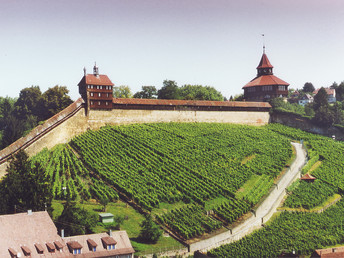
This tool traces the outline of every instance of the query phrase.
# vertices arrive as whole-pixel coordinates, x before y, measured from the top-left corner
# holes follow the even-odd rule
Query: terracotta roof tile
[[[93,85],[101,85],[110,86],[114,86],[114,85],[108,77],[107,75],[99,75],[97,76],[93,74],[86,74],[81,80],[78,85],[82,84]]]
[[[273,75],[263,75],[255,78],[244,86],[243,88],[246,88],[256,86],[276,85],[283,85],[287,86],[290,85],[286,82]]]
[[[157,99],[149,99],[127,98],[114,98],[113,101],[114,104],[131,105],[145,105],[168,106],[198,106],[229,107],[250,107],[271,108],[270,104],[266,102],[255,102],[233,101],[211,101],[189,100],[179,100]]]
[[[323,88],[325,89],[327,94],[330,95],[334,95],[335,93],[335,89],[327,88]],[[317,94],[320,89],[321,88],[317,89],[312,93],[315,95]]]
[[[264,53],[262,56],[262,57],[258,66],[257,69],[262,68],[273,68],[273,67],[270,62],[266,54]]]

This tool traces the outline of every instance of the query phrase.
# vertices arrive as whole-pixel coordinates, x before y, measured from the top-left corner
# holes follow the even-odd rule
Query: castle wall
[[[252,125],[264,125],[268,123],[270,118],[269,112],[245,111],[203,111],[181,110],[143,110],[123,109],[101,110],[91,110],[88,116],[85,116],[85,112],[82,100],[80,99],[53,117],[49,119],[42,125],[35,128],[26,136],[21,138],[6,148],[0,151],[0,179],[5,173],[8,163],[8,158],[19,149],[23,149],[31,156],[36,154],[44,148],[51,148],[57,144],[69,142],[73,137],[82,133],[89,129],[97,129],[108,124],[113,125],[140,123],[173,122],[198,122],[221,123],[232,123]]]
[[[221,123],[232,123],[252,125],[264,125],[268,123],[270,118],[269,112],[260,112],[238,111],[202,111],[158,110],[138,110],[114,109],[112,111],[92,110],[89,115],[88,124],[91,129],[96,129],[107,124],[118,125],[124,124],[141,123],[170,122],[198,122]]]

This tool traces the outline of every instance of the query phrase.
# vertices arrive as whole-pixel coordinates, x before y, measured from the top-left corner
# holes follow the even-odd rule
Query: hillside
[[[279,214],[273,221],[269,222],[267,226],[236,242],[213,250],[207,253],[213,257],[276,257],[283,252],[291,255],[293,251],[297,254],[309,255],[316,249],[343,244],[344,235],[342,215],[344,211],[344,202],[340,201],[326,209],[322,213],[312,212],[311,208],[322,205],[333,197],[334,194],[342,195],[344,187],[344,175],[343,171],[344,163],[344,143],[335,141],[329,138],[304,132],[303,131],[276,124],[270,124],[267,128],[282,135],[291,140],[302,140],[308,150],[309,160],[307,164],[303,169],[304,174],[308,173],[317,178],[314,183],[300,182],[288,189],[289,195],[284,205],[289,208],[289,212],[286,211]]]
[[[46,168],[46,172],[53,184],[53,194],[55,199],[64,199],[68,198],[76,200],[94,198],[100,200],[104,195],[111,200],[116,200],[119,196],[130,203],[140,211],[152,213],[160,224],[172,231],[181,239],[186,240],[211,232],[234,222],[253,207],[268,191],[291,157],[292,153],[290,141],[265,127],[255,127],[239,125],[199,123],[161,123],[121,126],[107,126],[95,131],[89,131],[73,139],[69,144],[56,146],[52,151],[45,150],[31,159],[37,163],[43,164]]]

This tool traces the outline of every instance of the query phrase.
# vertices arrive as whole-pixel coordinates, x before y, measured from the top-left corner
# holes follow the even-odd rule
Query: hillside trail
[[[296,157],[289,170],[287,171],[276,185],[275,187],[256,210],[255,215],[256,216],[252,216],[242,223],[237,226],[233,228],[231,233],[229,232],[222,235],[221,239],[217,238],[217,236],[214,237],[213,241],[206,241],[203,246],[198,250],[204,251],[209,250],[224,244],[233,242],[238,240],[251,233],[255,230],[260,228],[264,225],[262,224],[267,222],[277,210],[277,208],[281,203],[286,194],[286,188],[295,180],[300,177],[301,169],[305,164],[307,160],[306,158],[307,156],[306,152],[302,145],[298,143],[291,143],[295,147],[296,153]]]

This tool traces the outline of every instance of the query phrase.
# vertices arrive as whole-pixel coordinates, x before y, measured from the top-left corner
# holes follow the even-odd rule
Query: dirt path
[[[276,211],[277,208],[280,204],[286,194],[285,189],[295,180],[300,177],[300,172],[306,161],[306,152],[303,148],[301,144],[297,143],[291,143],[295,147],[296,153],[296,157],[293,163],[288,171],[284,175],[267,198],[263,201],[261,205],[257,208],[255,216],[250,217],[246,221],[232,229],[232,232],[229,231],[201,241],[190,245],[190,251],[200,250],[205,251],[212,249],[224,244],[233,242],[238,240],[251,233],[255,230],[261,228],[263,223],[266,223]]]

